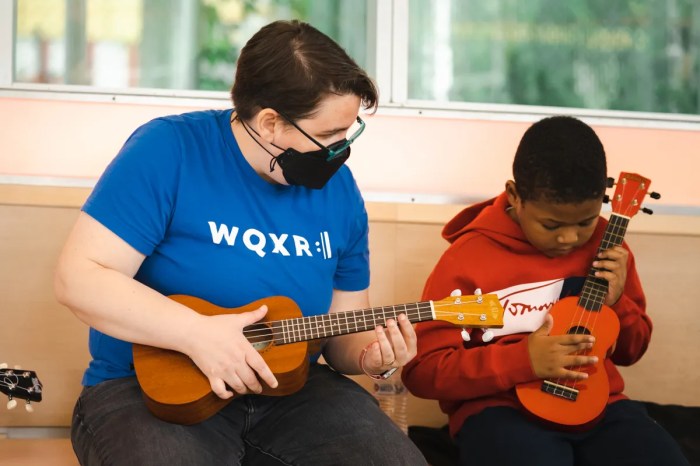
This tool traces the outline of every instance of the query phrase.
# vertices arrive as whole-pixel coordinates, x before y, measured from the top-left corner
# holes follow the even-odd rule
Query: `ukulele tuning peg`
[[[7,405],[7,409],[10,410],[14,409],[17,405],[17,401],[11,397],[10,397],[8,402]]]
[[[645,207],[641,209],[643,213],[651,215],[653,214],[653,211],[650,209]]]
[[[615,179],[612,177],[608,177],[606,181],[607,181],[606,184],[608,188],[612,188],[613,187],[615,183]]]
[[[25,409],[26,411],[30,413],[34,412],[34,409],[32,405],[31,404],[30,400],[26,400]]]
[[[606,194],[606,195],[603,196],[603,203],[608,204],[610,201],[610,196]]]
[[[491,341],[493,339],[494,335],[492,330],[488,329],[482,329],[483,333],[482,337],[482,341],[486,343]]]
[[[660,199],[661,197],[660,193],[656,192],[652,192],[647,194],[653,199]]]
[[[459,289],[454,289],[450,294],[451,297],[456,297],[461,296],[461,290]]]
[[[469,342],[471,339],[469,332],[465,329],[467,328],[463,328],[461,332],[461,336],[464,342]]]

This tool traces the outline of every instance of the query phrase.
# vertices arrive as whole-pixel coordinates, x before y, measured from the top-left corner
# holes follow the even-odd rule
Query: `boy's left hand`
[[[592,265],[599,270],[595,271],[595,276],[604,279],[608,282],[608,292],[605,301],[606,305],[611,306],[615,304],[619,299],[623,292],[626,280],[627,268],[627,263],[629,252],[624,248],[620,246],[615,246],[600,253]]]

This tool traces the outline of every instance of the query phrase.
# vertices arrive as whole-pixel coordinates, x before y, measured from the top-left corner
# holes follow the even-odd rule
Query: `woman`
[[[416,353],[416,335],[404,314],[371,331],[332,337],[321,342],[322,354],[329,366],[318,364],[313,354],[308,379],[302,389],[288,396],[258,396],[264,386],[275,388],[279,382],[261,355],[244,336],[243,329],[266,316],[265,298],[278,294],[292,298],[306,316],[367,308],[369,279],[367,214],[350,170],[344,164],[352,142],[364,128],[358,108],[377,108],[377,91],[371,80],[336,43],[306,23],[277,21],[259,30],[240,52],[232,94],[234,110],[204,111],[155,119],[135,131],[99,180],[65,245],[56,272],[56,295],[90,328],[91,361],[82,381],[85,387],[74,409],[72,442],[81,464],[317,464],[426,464],[419,451],[379,409],[370,394],[341,374],[385,375],[408,362]],[[177,351],[188,356],[208,379],[214,394],[232,401],[210,418],[189,426],[164,421],[147,411],[133,370],[132,342]],[[229,309],[263,299],[263,305],[249,312],[204,316],[166,296],[176,294],[191,295]]]

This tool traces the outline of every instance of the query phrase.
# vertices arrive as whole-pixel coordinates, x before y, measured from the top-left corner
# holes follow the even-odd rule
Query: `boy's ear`
[[[505,186],[505,190],[507,195],[508,201],[511,207],[515,208],[520,201],[516,188],[516,183],[512,180],[508,180]]]

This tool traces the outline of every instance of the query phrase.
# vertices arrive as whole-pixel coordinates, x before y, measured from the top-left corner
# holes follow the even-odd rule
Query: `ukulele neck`
[[[598,311],[602,308],[608,289],[608,282],[601,278],[594,276],[599,269],[595,267],[591,267],[578,302],[578,305],[589,311]],[[614,246],[618,246],[622,244],[630,218],[619,214],[612,213],[600,245],[597,252],[598,254]]]
[[[278,344],[286,344],[347,334],[361,332],[373,329],[378,325],[384,326],[389,319],[397,319],[399,314],[405,313],[411,323],[433,320],[434,314],[431,301],[408,304],[377,307],[365,309],[303,317],[270,322],[274,340]]]

